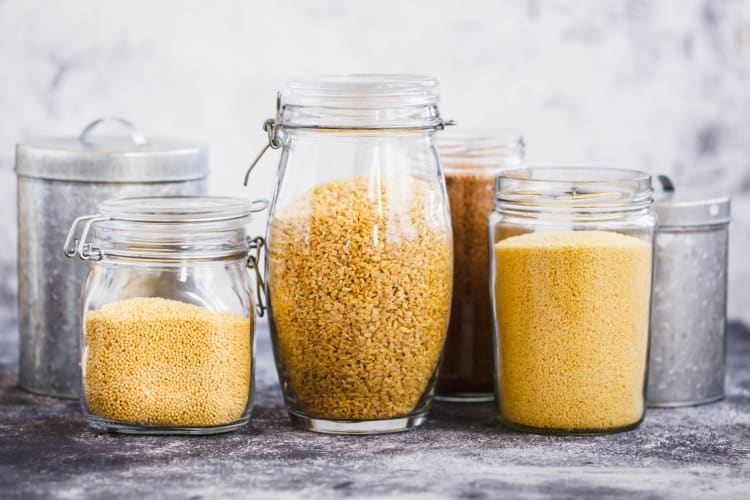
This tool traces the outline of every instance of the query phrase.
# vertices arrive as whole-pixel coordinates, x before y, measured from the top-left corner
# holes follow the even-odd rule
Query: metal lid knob
[[[129,121],[123,118],[117,117],[103,117],[88,124],[79,135],[79,141],[84,142],[89,142],[89,136],[93,131],[96,128],[101,124],[105,122],[113,122],[121,124],[129,131],[131,140],[135,146],[145,146],[148,142],[144,134]]]

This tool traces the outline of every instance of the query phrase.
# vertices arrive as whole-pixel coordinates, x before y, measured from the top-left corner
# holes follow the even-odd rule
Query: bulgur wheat
[[[380,178],[354,177],[318,185],[291,203],[278,209],[272,217],[269,246],[270,264],[269,272],[273,330],[294,395],[306,414],[321,418],[362,420],[390,418],[410,414],[426,391],[439,361],[449,317],[452,271],[452,250],[450,230],[439,187],[410,176]]]

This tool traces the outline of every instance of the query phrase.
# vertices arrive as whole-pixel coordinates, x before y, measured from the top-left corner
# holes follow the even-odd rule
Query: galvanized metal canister
[[[730,216],[730,199],[726,196],[716,196],[701,192],[682,192],[678,190],[658,196],[654,206],[659,221],[655,241],[655,269],[651,326],[651,340],[647,399],[649,406],[679,406],[703,404],[721,399],[724,395],[727,289],[728,239]]]
[[[60,247],[72,222],[79,214],[93,212],[100,201],[115,197],[198,195],[205,193],[208,170],[208,151],[205,145],[194,141],[158,138],[147,139],[125,119],[99,119],[86,127],[79,137],[31,139],[16,145],[16,170],[18,178],[18,243],[20,367],[20,383],[23,388],[37,393],[62,397],[77,397],[80,393],[79,340],[82,284],[89,269],[86,263],[66,258]],[[113,121],[127,128],[128,134],[123,137],[92,137],[93,130],[105,121]]]

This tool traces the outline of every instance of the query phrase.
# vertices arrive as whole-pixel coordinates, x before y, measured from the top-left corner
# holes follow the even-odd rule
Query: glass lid
[[[243,219],[249,220],[253,212],[263,211],[269,203],[265,200],[250,201],[239,198],[207,196],[195,197],[177,197],[149,197],[114,199],[102,202],[98,206],[100,215],[116,220],[135,222],[166,223],[197,223]]]

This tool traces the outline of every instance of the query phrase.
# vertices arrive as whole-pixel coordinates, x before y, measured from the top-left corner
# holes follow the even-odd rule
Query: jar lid
[[[443,124],[436,107],[439,101],[438,82],[434,77],[414,75],[366,74],[331,75],[301,78],[289,81],[282,95],[282,108],[277,121],[280,126],[288,128],[360,129],[441,128]]]
[[[114,199],[106,200],[98,204],[99,216],[108,218],[113,221],[121,221],[166,224],[208,223],[226,221],[237,221],[242,224],[247,224],[251,218],[251,214],[265,209],[269,203],[265,200],[249,201],[241,198],[210,196],[175,196],[173,197],[139,197]]]
[[[83,182],[105,182],[118,183],[139,182],[144,183],[184,181],[205,178],[208,174],[208,149],[206,145],[195,141],[165,138],[147,138],[129,122],[120,118],[103,118],[90,123],[78,137],[59,137],[35,138],[18,144],[16,150],[16,171],[19,176]],[[128,136],[122,137],[103,136],[94,138],[90,135],[96,127],[105,122],[116,122],[128,129]]]
[[[642,171],[612,168],[573,167],[534,167],[502,170],[496,179],[495,192],[495,204],[498,209],[509,208],[516,211],[536,211],[542,208],[551,212],[575,212],[579,210],[592,211],[600,213],[641,210],[649,208],[653,201],[652,177],[647,173]]]
[[[80,216],[73,222],[64,244],[64,252],[69,258],[77,255],[85,260],[99,260],[108,256],[125,258],[162,260],[209,259],[246,254],[250,243],[244,234],[253,214],[269,206],[266,200],[249,201],[238,198],[201,196],[149,197],[112,199],[102,202],[97,206],[99,214]]]
[[[388,74],[352,74],[350,75],[327,75],[294,79],[288,82],[285,102],[290,105],[307,106],[331,106],[352,108],[389,107],[395,105],[424,105],[437,104],[439,100],[437,79],[431,76]]]
[[[525,143],[521,134],[510,130],[473,129],[457,128],[448,130],[437,136],[435,143],[438,149],[445,171],[458,171],[491,169],[493,170],[504,167],[517,167],[523,163],[525,148]]]
[[[731,219],[731,201],[729,196],[698,189],[675,189],[670,179],[665,176],[658,176],[663,189],[656,194],[653,207],[657,215],[658,225],[662,227],[669,226],[700,226],[728,224]]]

